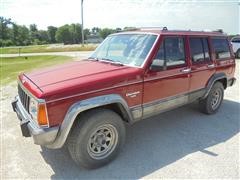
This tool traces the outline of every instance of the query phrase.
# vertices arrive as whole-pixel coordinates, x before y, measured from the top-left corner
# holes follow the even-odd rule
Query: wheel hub
[[[105,144],[106,140],[106,136],[105,135],[101,133],[102,134],[97,134],[94,138],[93,144],[96,145],[100,146],[104,144]]]
[[[106,157],[111,154],[111,152],[115,149],[118,139],[118,135],[117,131],[115,127],[109,124],[105,125],[104,125],[97,128],[91,135],[88,142],[88,146],[87,149],[90,156],[95,159],[102,159]]]
[[[213,92],[212,96],[211,105],[213,109],[216,109],[218,106],[221,100],[221,93],[219,89],[217,89]]]

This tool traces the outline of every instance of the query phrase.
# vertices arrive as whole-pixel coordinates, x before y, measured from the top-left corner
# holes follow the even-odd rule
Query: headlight
[[[32,117],[32,119],[36,121],[40,126],[48,126],[48,121],[46,105],[41,103],[38,103],[35,99],[31,98],[30,97],[29,108],[29,112]]]
[[[29,108],[29,112],[33,119],[36,120],[37,120],[38,108],[38,103],[35,99],[31,98],[30,97]]]

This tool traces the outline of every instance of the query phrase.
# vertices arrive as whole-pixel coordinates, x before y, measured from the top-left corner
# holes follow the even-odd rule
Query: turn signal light
[[[45,104],[39,104],[38,107],[38,124],[42,126],[44,126],[48,125],[47,113]]]

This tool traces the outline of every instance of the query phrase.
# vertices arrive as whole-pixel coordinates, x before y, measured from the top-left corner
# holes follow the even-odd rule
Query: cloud
[[[115,27],[136,26],[140,27],[145,26],[167,26],[173,29],[214,29],[221,28],[230,33],[239,33],[239,10],[238,1],[198,1],[194,0],[190,1],[179,1],[173,0],[169,1],[161,0],[84,0],[84,23],[85,27],[91,27],[95,26],[104,27]],[[10,17],[18,23],[28,25],[32,23],[37,24],[39,28],[44,29],[49,25],[60,26],[69,23],[81,23],[80,0],[20,0],[3,0],[1,13],[3,16]]]

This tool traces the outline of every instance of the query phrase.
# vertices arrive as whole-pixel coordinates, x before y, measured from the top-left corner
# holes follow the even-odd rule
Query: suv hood
[[[86,60],[76,61],[62,65],[28,73],[23,75],[36,86],[42,93],[42,95],[37,95],[46,98],[50,96],[50,99],[59,98],[59,96],[73,95],[74,94],[83,93],[106,88],[112,87],[115,85],[124,84],[129,81],[129,75],[132,74],[132,75],[139,71],[139,69],[131,67],[115,65],[110,63]]]
[[[62,83],[67,81],[86,77],[99,75],[103,73],[109,73],[109,72],[127,68],[126,66],[122,66],[114,65],[107,63],[91,61],[86,60],[84,61],[76,61],[62,65],[37,71],[30,73],[25,74],[31,81],[41,89],[42,89],[47,86],[53,85],[58,83]]]

